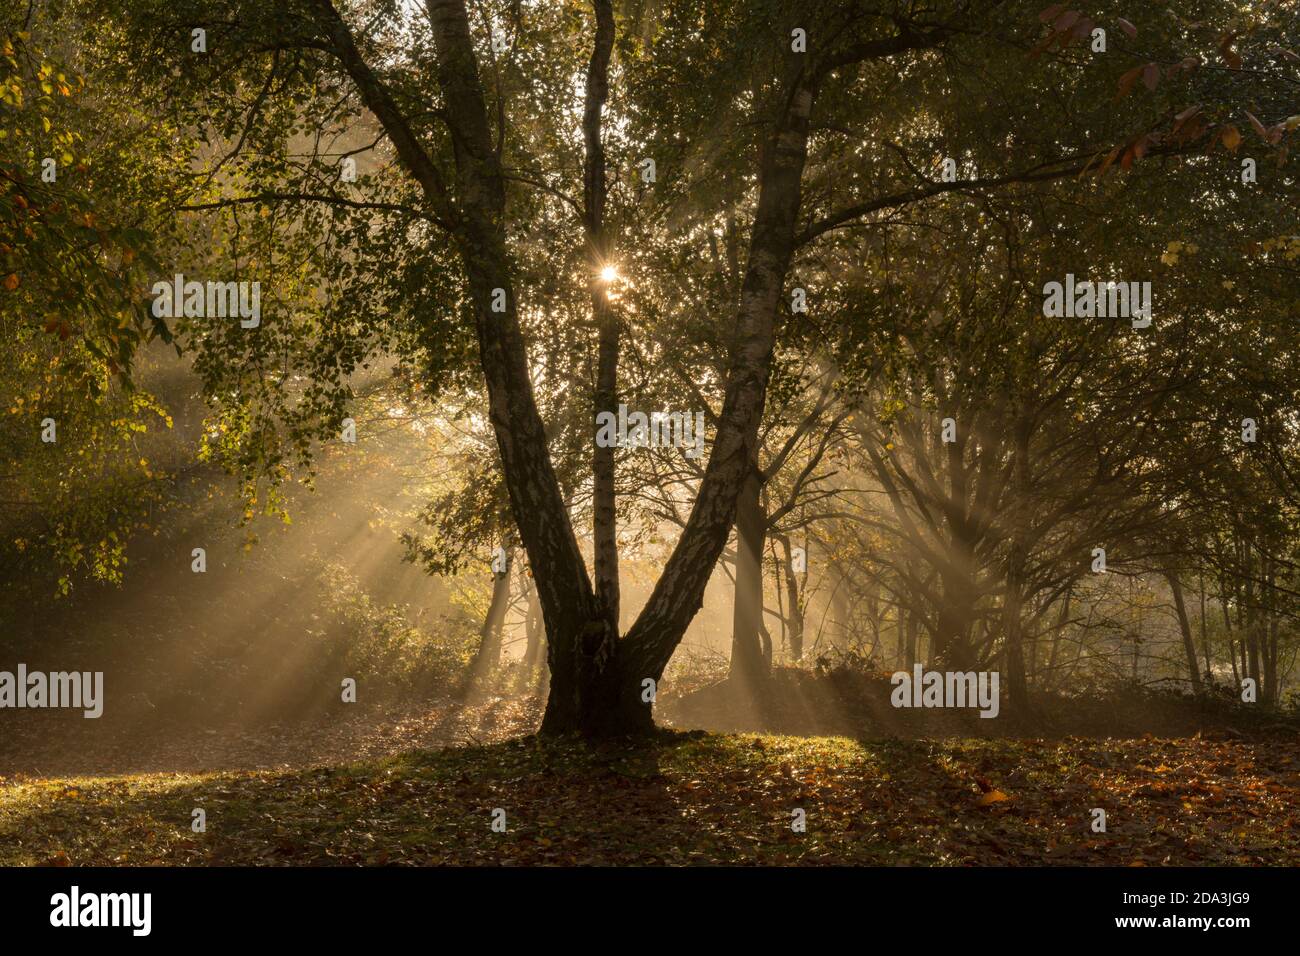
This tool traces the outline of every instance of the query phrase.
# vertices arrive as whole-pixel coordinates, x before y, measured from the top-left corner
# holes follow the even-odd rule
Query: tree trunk
[[[610,300],[608,283],[601,278],[602,269],[611,264],[612,245],[603,222],[607,188],[605,155],[601,139],[601,116],[608,93],[608,69],[615,36],[615,20],[610,0],[592,0],[596,22],[595,41],[588,67],[583,122],[585,152],[584,167],[584,222],[587,239],[593,316],[598,332],[597,371],[593,404],[593,538],[595,594],[598,610],[611,630],[618,632],[620,595],[618,569],[615,474],[616,470],[615,446],[603,447],[594,441],[597,430],[594,416],[603,411],[616,412],[618,403],[617,376],[619,353],[619,325]]]
[[[746,478],[738,503],[736,519],[736,567],[733,609],[733,638],[729,677],[747,688],[756,689],[763,685],[770,673],[761,642],[762,618],[764,605],[762,555],[764,544],[765,520],[761,500],[762,483],[756,470]]]
[[[505,569],[493,573],[493,586],[490,604],[480,631],[480,643],[470,664],[462,690],[462,694],[469,694],[479,689],[483,682],[499,665],[502,646],[503,626],[509,605],[511,585],[510,580],[513,561],[513,549],[506,549]]]
[[[1214,681],[1210,647],[1208,637],[1206,616],[1207,612],[1206,601],[1206,593],[1203,567],[1198,573],[1199,606],[1200,610],[1199,621],[1199,630],[1205,664],[1205,679],[1213,685]]]
[[[1064,635],[1065,628],[1069,622],[1072,599],[1073,584],[1066,589],[1062,603],[1062,609],[1053,633],[1047,671],[1046,685],[1048,690],[1053,690],[1058,685],[1057,666],[1060,645]]]
[[[1245,550],[1246,563],[1244,568],[1245,576],[1245,643],[1247,651],[1247,675],[1255,680],[1257,692],[1262,691],[1259,649],[1259,609],[1256,605],[1256,594],[1254,576],[1254,566],[1251,554],[1253,545],[1247,542]]]
[[[937,629],[931,655],[931,666],[943,670],[966,671],[974,668],[975,658],[968,637],[974,607],[964,583],[958,582],[944,592],[937,617]]]
[[[804,628],[804,619],[800,587],[793,561],[793,548],[788,536],[781,536],[784,553],[784,580],[788,609],[786,620],[788,625],[787,633],[790,661],[795,662],[801,661],[803,654]]]
[[[489,392],[489,415],[498,444],[514,517],[533,569],[547,630],[551,687],[541,729],[546,734],[577,733],[591,736],[646,732],[652,727],[649,705],[641,701],[637,682],[622,669],[616,630],[596,601],[549,455],[546,435],[534,398],[504,235],[504,183],[499,157],[494,148],[463,0],[428,0],[439,78],[444,94],[444,114],[453,132],[457,175],[458,242],[475,308],[481,360]],[[493,309],[504,295],[504,312]]]
[[[1203,687],[1192,630],[1186,609],[1183,592],[1177,571],[1171,568],[1165,570],[1165,576],[1170,586],[1181,633],[1193,691],[1198,695],[1202,693]]]
[[[1262,677],[1260,701],[1269,705],[1275,705],[1280,691],[1278,669],[1278,618],[1276,612],[1275,570],[1273,561],[1268,559],[1265,566],[1265,591],[1266,597],[1263,602],[1265,613],[1265,622],[1261,630],[1262,644],[1261,651]]]
[[[1028,495],[1031,485],[1029,454],[1030,424],[1022,418],[1016,422],[1013,470],[1013,485],[1019,506],[1014,514],[1007,564],[1005,597],[1003,601],[1006,661],[1009,701],[1025,715],[1033,715],[1026,678],[1023,642],[1023,594],[1027,555],[1026,538],[1029,509]]]
[[[544,645],[544,631],[541,618],[541,611],[535,588],[530,585],[528,593],[528,601],[525,619],[526,643],[523,659],[523,669],[526,675],[532,675],[541,664]]]
[[[906,645],[905,650],[906,658],[905,662],[906,668],[910,673],[918,659],[918,624],[914,610],[909,608],[905,611],[900,607],[900,613],[905,613],[905,633]]]

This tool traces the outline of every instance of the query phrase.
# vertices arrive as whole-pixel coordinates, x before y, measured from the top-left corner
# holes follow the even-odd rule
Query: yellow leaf
[[[1000,802],[1005,802],[1011,799],[1007,794],[997,789],[994,789],[984,794],[978,800],[978,806],[988,806]]]

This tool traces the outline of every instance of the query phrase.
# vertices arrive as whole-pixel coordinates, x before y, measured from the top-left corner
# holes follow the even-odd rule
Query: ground
[[[420,750],[333,767],[61,778],[14,775],[0,781],[0,864],[95,865],[134,864],[676,864],[1077,865],[1300,865],[1297,739],[1161,739],[862,739],[664,731],[652,745],[600,747],[523,737],[490,744]],[[1107,832],[1092,832],[1093,807],[1107,811]],[[190,830],[194,808],[206,810],[206,833]],[[490,828],[494,808],[506,810],[506,832]],[[806,811],[806,833],[791,829],[795,809]]]

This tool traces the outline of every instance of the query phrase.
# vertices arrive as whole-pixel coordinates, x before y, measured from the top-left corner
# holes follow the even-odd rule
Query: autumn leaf
[[[1117,100],[1121,99],[1129,93],[1137,80],[1142,74],[1144,67],[1139,66],[1125,72],[1120,78],[1118,82],[1118,87]]]
[[[1202,107],[1199,104],[1186,109],[1175,116],[1175,120],[1174,131],[1177,132],[1186,122],[1199,113]]]
[[[1250,122],[1252,127],[1260,138],[1266,142],[1270,141],[1269,133],[1261,121],[1249,111],[1244,111]]]
[[[1010,801],[1010,797],[1002,791],[998,789],[993,789],[982,795],[977,802],[978,806],[985,807],[997,803]]]
[[[1078,20],[1081,15],[1080,11],[1065,11],[1053,22],[1053,28],[1060,33],[1070,29]]]

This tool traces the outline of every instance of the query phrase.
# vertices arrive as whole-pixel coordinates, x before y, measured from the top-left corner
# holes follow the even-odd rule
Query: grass
[[[488,746],[425,751],[345,766],[313,769],[53,779],[0,778],[0,865],[99,865],[698,864],[1036,865],[1300,864],[1296,742],[1145,738],[1133,740],[872,740],[664,732],[652,745],[589,747],[526,737]],[[1107,810],[1107,833],[1091,832],[1092,808]],[[206,833],[191,832],[191,811],[206,810]],[[492,832],[493,808],[505,809],[507,832]],[[795,807],[806,811],[807,832],[790,828]]]

